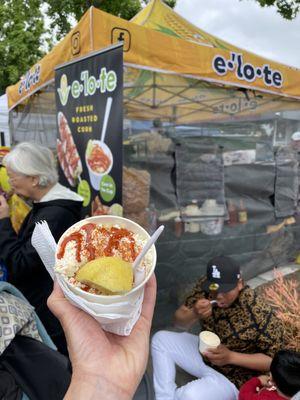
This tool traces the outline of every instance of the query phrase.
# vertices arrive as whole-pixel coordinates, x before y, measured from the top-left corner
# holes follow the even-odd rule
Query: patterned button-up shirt
[[[272,357],[284,344],[284,331],[282,323],[275,315],[271,307],[259,296],[250,288],[247,286],[240,292],[239,296],[229,308],[225,308],[213,307],[212,316],[204,320],[201,320],[202,330],[208,330],[214,332],[220,337],[221,343],[233,351],[246,354],[262,353]],[[259,372],[241,367],[232,365],[228,365],[221,367],[209,365],[223,374],[239,388],[245,382],[255,376],[259,375]],[[190,295],[186,298],[185,305],[191,308],[198,299],[206,297],[201,287],[204,280],[202,277],[198,282]]]

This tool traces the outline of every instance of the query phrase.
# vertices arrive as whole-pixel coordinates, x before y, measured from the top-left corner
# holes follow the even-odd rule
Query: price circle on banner
[[[100,194],[103,200],[107,202],[111,201],[115,196],[116,192],[116,185],[114,180],[111,175],[106,175],[101,179],[100,186]]]

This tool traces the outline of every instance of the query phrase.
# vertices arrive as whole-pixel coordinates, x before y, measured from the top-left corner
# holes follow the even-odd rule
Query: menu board
[[[122,214],[122,166],[123,96],[123,46],[119,44],[101,50],[57,67],[55,71],[55,85],[57,120],[57,153],[59,166],[60,182],[74,190],[84,198],[85,215]]]

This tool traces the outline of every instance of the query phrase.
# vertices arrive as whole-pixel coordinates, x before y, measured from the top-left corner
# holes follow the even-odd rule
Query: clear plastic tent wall
[[[156,271],[158,282],[158,304],[156,309],[155,326],[162,327],[170,323],[174,310],[179,306],[197,278],[205,273],[207,261],[214,256],[222,254],[231,256],[240,262],[244,279],[250,279],[261,273],[294,260],[299,250],[300,219],[299,214],[299,154],[291,139],[292,134],[300,129],[300,108],[298,102],[252,91],[222,87],[190,79],[172,77],[173,83],[167,75],[146,72],[128,71],[129,75],[137,74],[139,78],[124,88],[125,117],[130,121],[130,129],[124,139],[125,166],[140,171],[146,171],[151,175],[150,197],[146,221],[149,230],[153,230],[157,224],[165,224],[166,230],[158,245],[158,265]],[[141,209],[141,222],[144,213]]]

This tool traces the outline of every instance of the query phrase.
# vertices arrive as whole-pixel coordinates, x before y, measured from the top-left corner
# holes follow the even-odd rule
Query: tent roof
[[[238,52],[245,54],[251,54],[255,56],[256,54],[244,48],[238,47],[230,43],[225,41],[220,38],[205,31],[193,24],[177,13],[165,3],[161,0],[151,0],[151,2],[130,20],[138,25],[142,26],[194,43],[204,46],[212,47],[229,51]],[[270,59],[263,58],[265,62],[273,63],[275,62]],[[289,67],[287,64],[279,63],[282,65]],[[289,68],[297,70],[294,66]]]
[[[139,25],[179,38],[195,43],[199,45],[240,52],[245,50],[243,50],[217,37],[210,34],[191,23],[176,12],[162,1],[160,0],[153,0],[134,17],[130,21]]]
[[[199,79],[203,81],[264,92],[296,99],[300,99],[300,70],[270,61],[235,47],[195,27],[177,14],[159,0],[153,0],[131,21],[124,20],[91,7],[77,24],[62,41],[55,46],[50,53],[32,67],[22,79],[16,84],[7,88],[8,102],[11,109],[54,80],[54,68],[58,65],[115,43],[122,38],[124,42],[124,59],[125,65],[147,70],[180,75],[184,77]]]
[[[156,118],[178,124],[186,124],[204,122],[240,121],[238,120],[265,118],[274,114],[275,112],[299,108],[299,103],[288,98],[281,97],[242,88],[226,88],[216,85],[211,85],[202,80],[191,79],[187,77],[169,74],[162,74],[147,70],[125,70],[124,105],[126,115],[133,119],[143,119]],[[198,45],[218,49],[223,49],[245,54],[246,52],[198,28],[186,20],[160,0],[154,0],[141,10],[131,21],[137,24]]]

